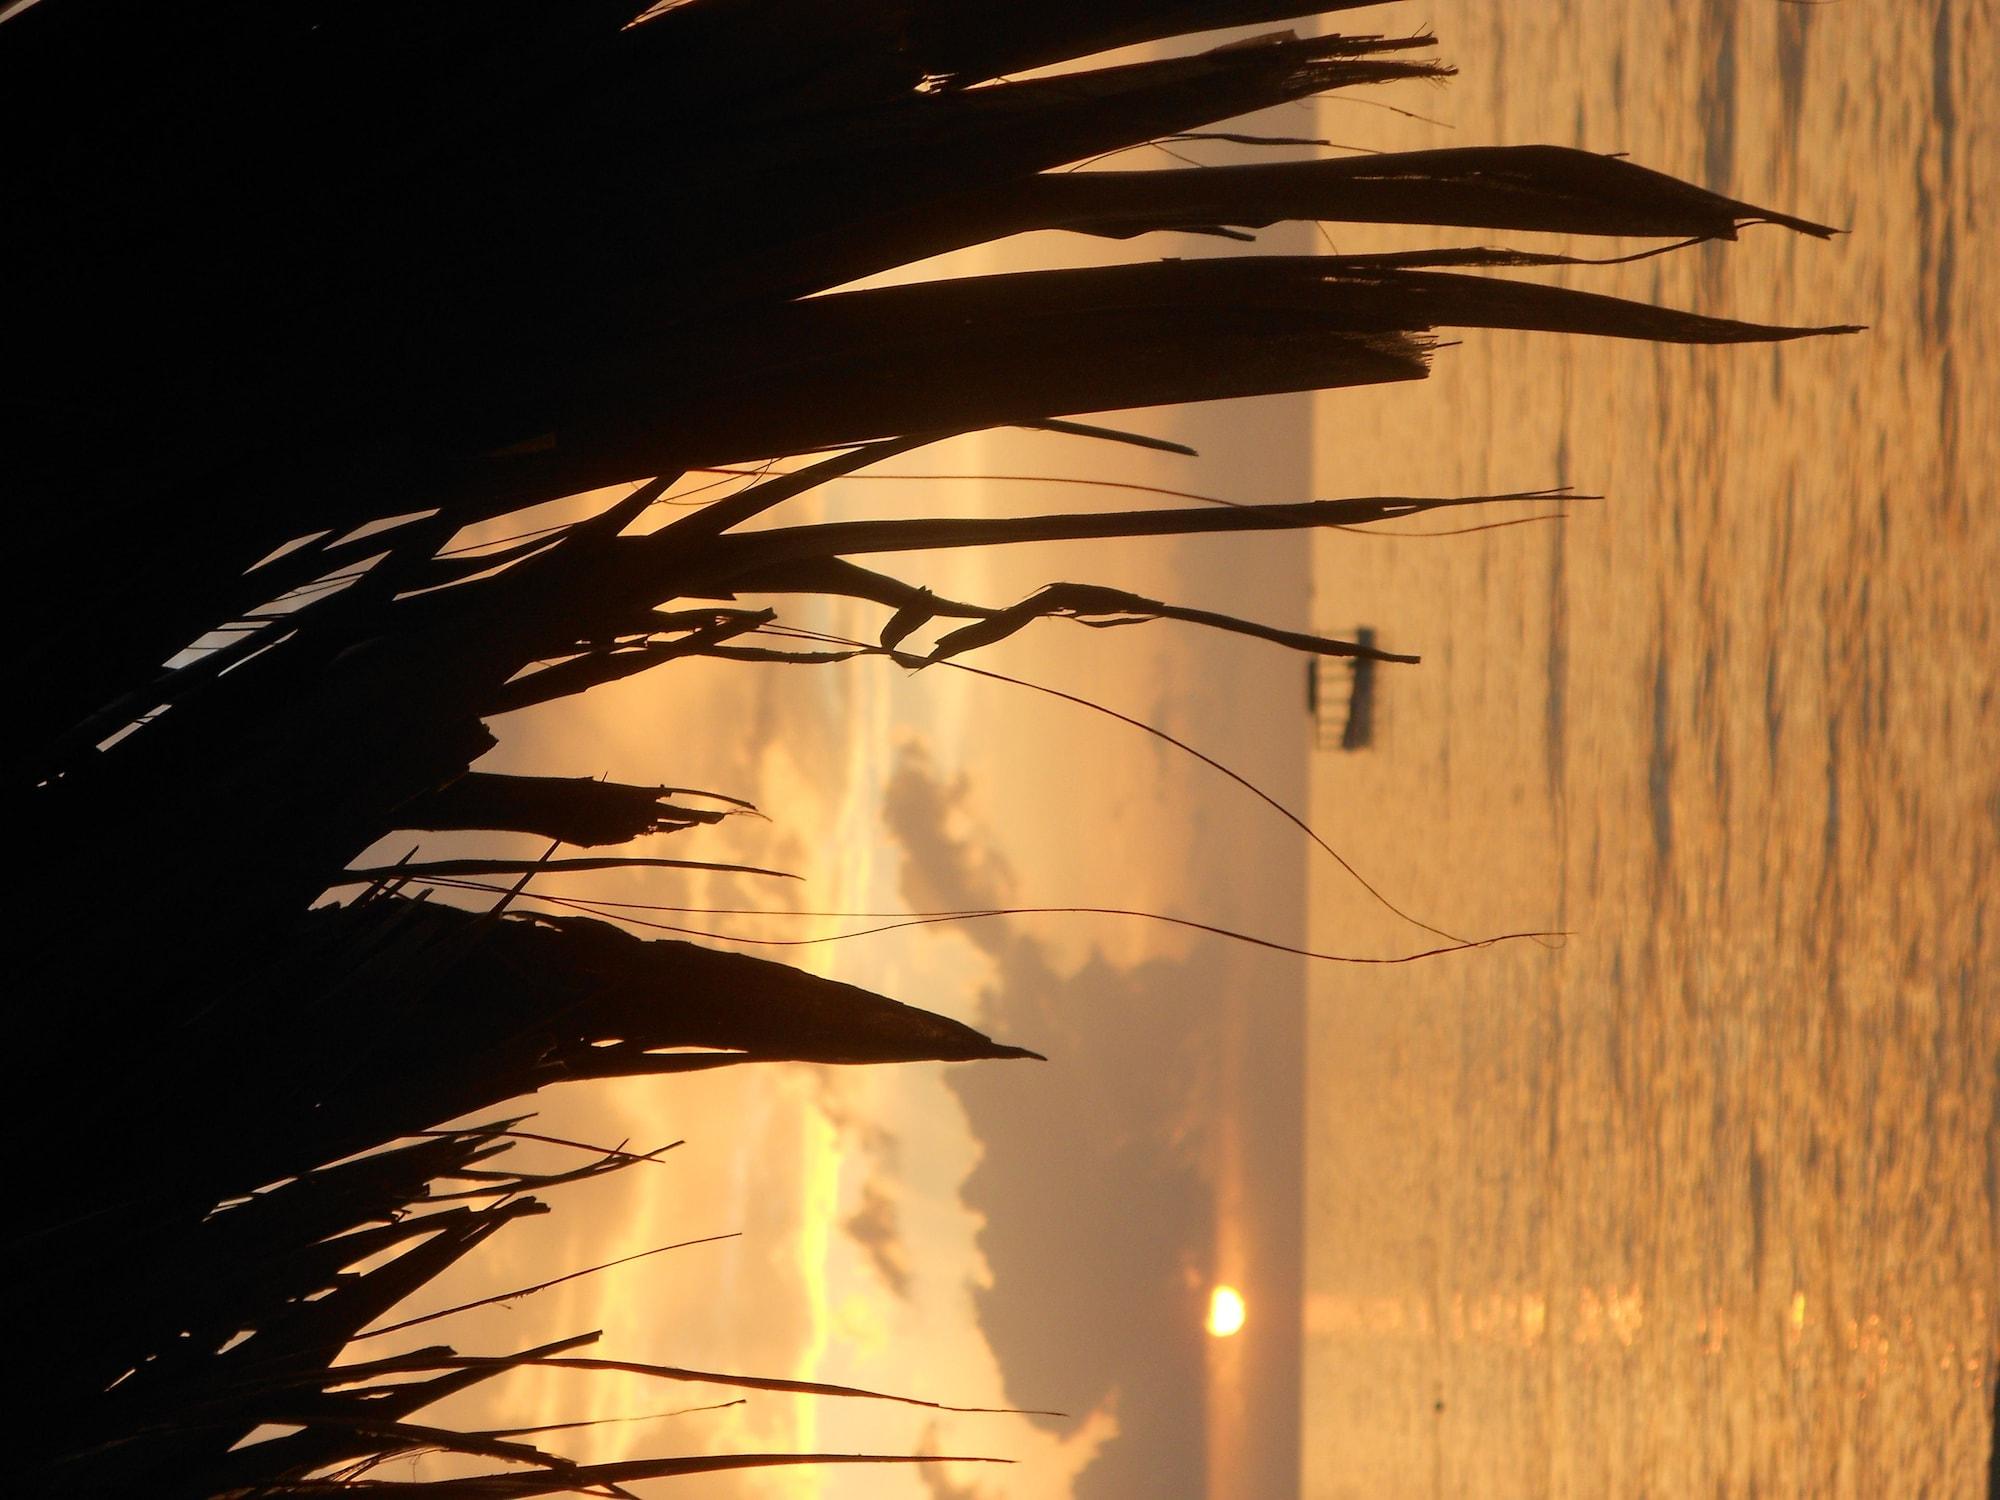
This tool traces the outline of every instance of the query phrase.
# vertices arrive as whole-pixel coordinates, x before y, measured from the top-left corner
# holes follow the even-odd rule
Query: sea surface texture
[[[1559,948],[1525,940],[1396,968],[1315,968],[1312,991],[1303,1492],[1307,1497],[1966,1496],[1985,1494],[2000,1287],[1996,1058],[2000,1056],[2000,414],[1996,378],[1996,13],[1992,4],[1439,3],[1424,14],[1462,75],[1441,89],[1383,96],[1455,128],[1329,100],[1316,121],[1329,138],[1383,147],[1546,141],[1620,152],[1714,188],[1851,229],[1828,244],[1771,229],[1627,266],[1566,268],[1568,283],[1762,321],[1871,324],[1862,335],[1738,349],[1688,349],[1468,332],[1423,386],[1321,397],[1314,410],[1318,493],[1462,493],[1570,485],[1606,499],[1480,511],[1478,521],[1565,511],[1568,519],[1426,540],[1325,536],[1314,559],[1316,624],[1371,627],[1425,663],[1379,673],[1370,747],[1315,752],[1313,820],[1387,898],[1454,935],[1562,929]],[[1309,866],[1314,946],[1381,955],[1434,946],[1324,859]],[[1339,249],[1388,245],[1380,233],[1326,226]],[[1642,245],[1547,241],[1534,246],[1615,255]]]

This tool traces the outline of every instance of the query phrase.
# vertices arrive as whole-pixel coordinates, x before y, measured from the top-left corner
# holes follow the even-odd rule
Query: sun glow
[[[1240,1291],[1228,1285],[1218,1285],[1211,1292],[1205,1326],[1210,1335],[1220,1338],[1234,1335],[1243,1327],[1246,1317],[1246,1305]]]

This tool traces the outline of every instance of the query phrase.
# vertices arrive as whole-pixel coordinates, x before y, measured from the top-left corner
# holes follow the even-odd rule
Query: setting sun
[[[1205,1325],[1207,1332],[1216,1337],[1227,1337],[1235,1334],[1243,1327],[1246,1316],[1246,1306],[1240,1291],[1228,1285],[1218,1285],[1212,1291]]]

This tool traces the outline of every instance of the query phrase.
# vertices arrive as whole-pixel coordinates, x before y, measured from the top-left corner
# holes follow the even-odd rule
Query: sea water
[[[1425,663],[1378,673],[1372,746],[1315,753],[1313,820],[1399,906],[1460,937],[1540,928],[1569,934],[1382,969],[1317,968],[1312,976],[1302,1492],[1309,1496],[1858,1496],[1983,1494],[2000,1301],[1995,1062],[2000,1053],[2000,635],[2000,406],[1995,403],[1995,8],[1984,4],[1438,4],[1428,12],[1457,80],[1382,97],[1455,128],[1330,100],[1317,115],[1322,134],[1381,147],[1550,142],[1621,152],[1713,188],[1851,229],[1828,244],[1774,230],[1621,267],[1572,267],[1564,282],[1746,319],[1872,325],[1860,336],[1717,350],[1469,332],[1423,386],[1323,396],[1314,407],[1317,493],[1465,493],[1569,485],[1606,499],[1485,509],[1401,524],[1410,533],[1561,511],[1567,518],[1444,538],[1322,537],[1314,565],[1316,624],[1371,627]],[[1436,946],[1323,860],[1311,868],[1313,946],[1379,954]],[[1327,226],[1339,250],[1413,239]],[[1643,247],[1543,240],[1533,246],[1604,255]]]

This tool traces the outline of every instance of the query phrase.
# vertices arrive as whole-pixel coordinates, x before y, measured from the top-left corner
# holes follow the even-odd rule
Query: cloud
[[[1199,1312],[1214,1240],[1214,1199],[1208,1164],[1214,1110],[1216,1013],[1209,1001],[1243,963],[1239,951],[1218,944],[1196,948],[1186,960],[1157,959],[1121,969],[1094,955],[1072,974],[1059,971],[1042,943],[997,920],[961,929],[996,966],[981,1019],[997,1033],[1050,1053],[1050,1065],[1029,1070],[959,1069],[948,1076],[984,1149],[961,1194],[986,1223],[978,1240],[989,1274],[974,1296],[983,1330],[1000,1362],[1009,1400],[1028,1406],[1119,1413],[1121,1430],[1077,1481],[1077,1496],[1138,1496],[1185,1484],[1204,1470],[1204,1353]],[[908,747],[891,776],[883,811],[905,854],[904,893],[911,904],[979,907],[1002,903],[1006,873],[964,826],[964,786],[944,781],[921,749]]]
[[[861,1205],[844,1223],[845,1232],[868,1253],[872,1263],[884,1282],[897,1297],[907,1301],[910,1295],[911,1268],[908,1255],[901,1238],[895,1201],[875,1180],[863,1184]]]
[[[1012,873],[987,842],[953,832],[953,826],[967,822],[962,809],[968,793],[968,779],[963,775],[948,783],[941,779],[927,751],[916,741],[903,745],[889,779],[883,805],[884,820],[905,857],[901,885],[912,910],[981,910],[1008,904],[1013,884]],[[980,947],[991,952],[1005,929],[983,922],[964,929]]]

